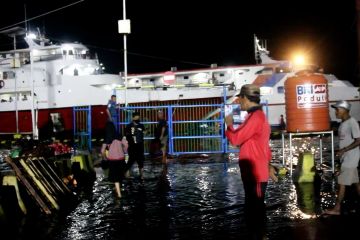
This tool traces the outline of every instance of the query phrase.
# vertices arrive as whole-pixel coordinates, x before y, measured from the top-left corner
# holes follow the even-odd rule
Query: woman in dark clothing
[[[115,126],[110,122],[106,129],[106,140],[102,147],[101,152],[104,158],[108,159],[109,167],[109,181],[114,182],[115,184],[115,191],[118,198],[121,198],[121,192],[120,188],[124,175],[126,169],[125,156],[126,151],[127,153],[128,144],[125,138],[121,140],[120,136],[115,130]]]

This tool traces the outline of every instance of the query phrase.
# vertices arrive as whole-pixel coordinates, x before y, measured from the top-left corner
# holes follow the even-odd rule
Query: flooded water
[[[17,225],[1,231],[11,233],[11,239],[29,239],[27,238],[68,240],[81,239],[212,239],[247,239],[247,230],[244,219],[244,193],[236,157],[230,158],[226,155],[205,158],[189,159],[185,158],[169,160],[167,165],[149,161],[145,163],[144,181],[139,180],[136,164],[131,177],[125,180],[123,188],[123,195],[122,199],[116,199],[112,184],[108,182],[102,169],[97,168],[97,177],[90,189],[78,192],[80,201],[71,208],[50,219],[25,219]],[[288,175],[281,178],[278,183],[269,181],[266,199],[267,211],[267,234],[269,239],[336,239],[343,238],[348,234],[357,234],[356,222],[360,220],[358,212],[350,212],[340,217],[330,217],[326,218],[318,217],[322,209],[334,205],[336,183],[330,173],[325,173],[318,184],[310,183],[294,184]],[[279,140],[275,140],[273,148],[276,159],[282,159]]]

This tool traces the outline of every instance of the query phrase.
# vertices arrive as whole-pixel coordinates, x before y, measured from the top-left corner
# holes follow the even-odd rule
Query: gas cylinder
[[[329,103],[328,102],[328,87],[327,80],[322,74],[303,74],[290,77],[286,80],[284,85],[285,89],[286,120],[287,121],[286,128],[287,132],[309,132],[326,131],[330,129]]]

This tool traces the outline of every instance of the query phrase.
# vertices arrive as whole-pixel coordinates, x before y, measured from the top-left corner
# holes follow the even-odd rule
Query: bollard
[[[299,158],[299,162],[295,171],[294,176],[294,181],[297,182],[314,182],[316,173],[315,163],[314,156],[311,152],[304,152],[300,154]]]

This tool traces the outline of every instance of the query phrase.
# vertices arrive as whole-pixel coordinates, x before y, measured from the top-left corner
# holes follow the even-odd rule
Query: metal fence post
[[[225,106],[226,103],[224,103],[224,105],[223,103],[221,107],[220,120],[221,120],[220,124],[222,140],[222,147],[221,151],[224,153],[228,152],[227,151],[227,137],[226,139],[224,132],[225,134],[224,124]]]
[[[174,150],[173,133],[173,125],[172,121],[173,117],[172,107],[170,104],[168,107],[168,112],[167,110],[168,116],[168,129],[169,145],[169,154],[171,154],[172,155],[174,151],[172,150]]]
[[[89,106],[87,112],[88,110],[88,122],[87,120],[88,128],[88,146],[90,152],[92,148],[92,127],[91,112],[91,106]]]

